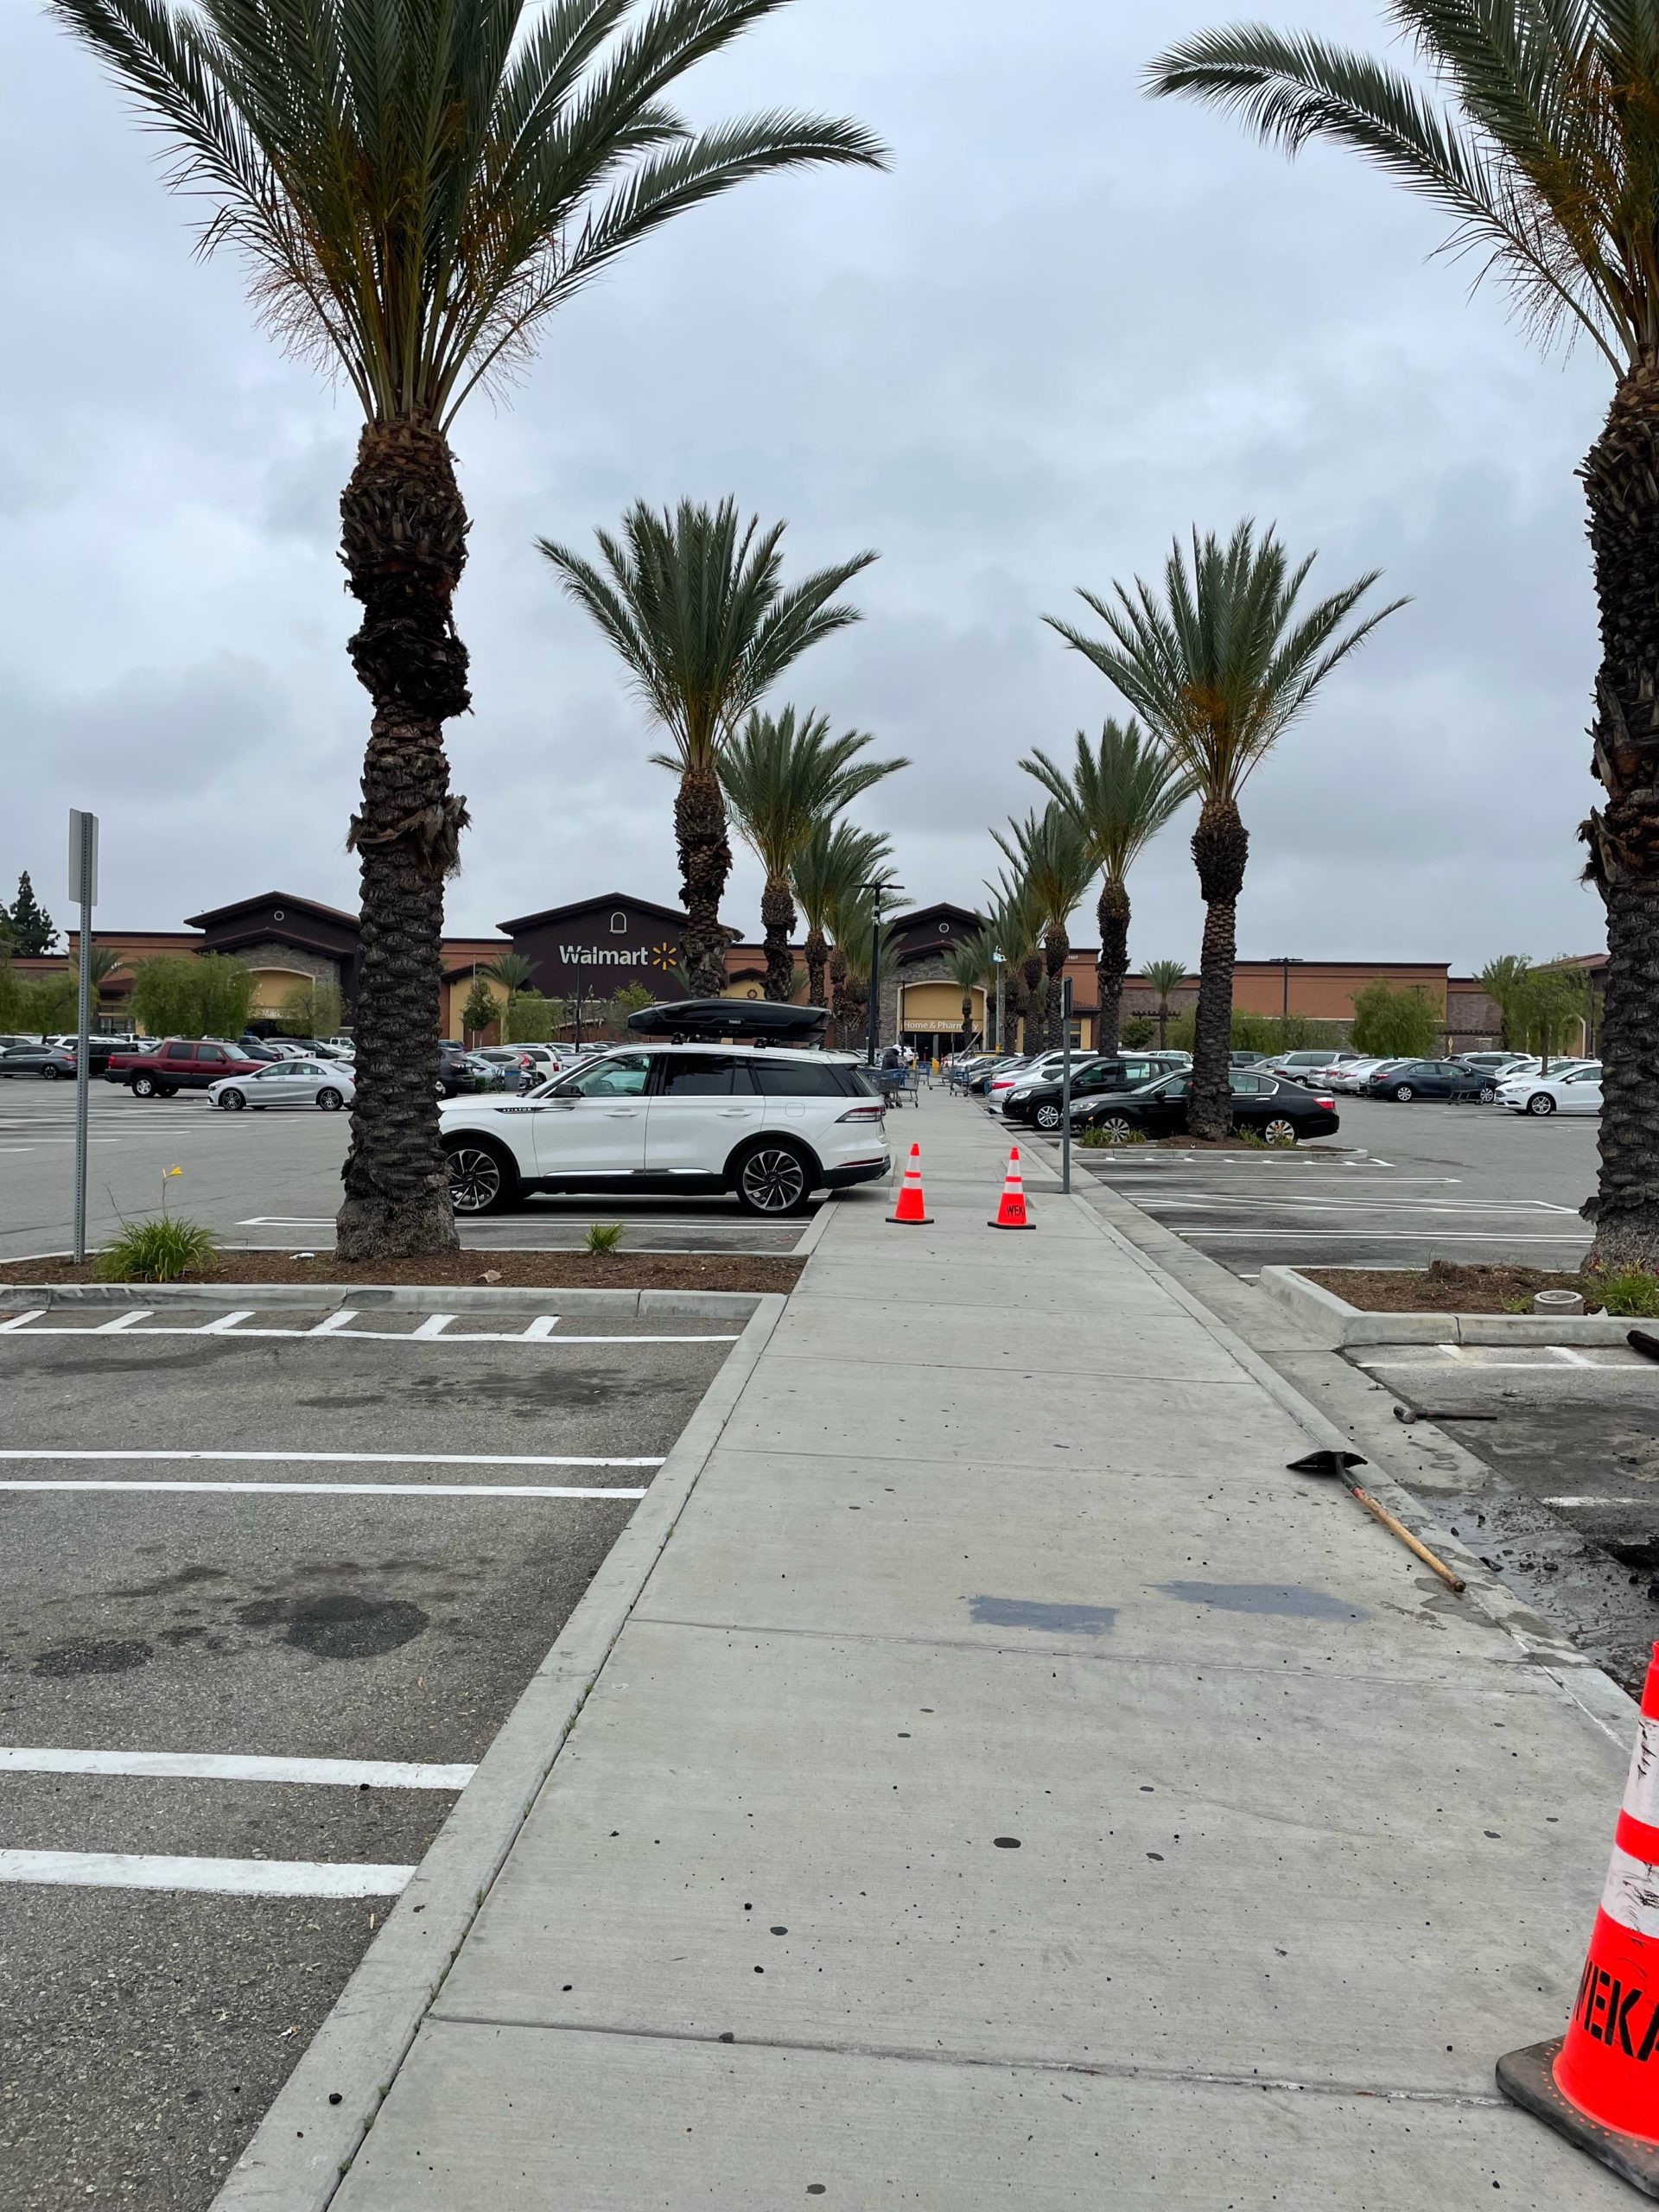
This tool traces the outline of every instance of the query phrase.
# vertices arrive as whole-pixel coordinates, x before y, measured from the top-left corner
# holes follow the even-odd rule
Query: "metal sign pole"
[[[77,1054],[73,1245],[74,1261],[79,1265],[86,1260],[89,1113],[91,1069],[90,1051],[92,914],[97,895],[98,817],[90,813],[71,809],[69,816],[69,892],[79,908]]]
[[[1062,981],[1063,1054],[1062,1074],[1062,1190],[1066,1195],[1071,1192],[1071,1021],[1072,985],[1070,978]]]

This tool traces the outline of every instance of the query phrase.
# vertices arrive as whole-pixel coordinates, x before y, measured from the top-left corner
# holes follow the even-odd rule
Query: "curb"
[[[1262,1268],[1258,1287],[1321,1337],[1327,1349],[1378,1344],[1554,1345],[1623,1345],[1626,1341],[1630,1320],[1605,1314],[1552,1317],[1539,1314],[1491,1315],[1424,1313],[1381,1313],[1357,1308],[1291,1267],[1272,1266]]]
[[[211,2212],[324,2212],[360,2146],[461,1947],[678,1520],[786,1305],[783,1294],[766,1294],[636,1510],[491,1745],[402,1896],[216,2196]]]
[[[336,1284],[68,1284],[31,1286],[8,1281],[0,1286],[0,1312],[59,1307],[253,1305],[261,1309],[308,1308],[429,1312],[435,1306],[454,1313],[519,1311],[555,1300],[565,1311],[628,1318],[650,1314],[749,1319],[770,1297],[779,1299],[785,1294],[769,1293],[471,1286],[346,1286]]]

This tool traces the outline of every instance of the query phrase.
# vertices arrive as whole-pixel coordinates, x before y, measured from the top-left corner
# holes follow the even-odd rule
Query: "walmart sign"
[[[678,963],[679,946],[670,943],[661,943],[647,950],[628,950],[608,946],[559,945],[558,958],[563,965],[574,968],[579,966],[601,966],[671,970]]]

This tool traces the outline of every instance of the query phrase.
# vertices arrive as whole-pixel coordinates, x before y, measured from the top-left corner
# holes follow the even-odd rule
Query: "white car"
[[[1328,1087],[1354,1095],[1363,1091],[1367,1077],[1391,1063],[1384,1058],[1363,1058],[1345,1060],[1335,1065],[1327,1071]]]
[[[883,1102],[861,1065],[849,1055],[766,1048],[654,1045],[613,1051],[517,1097],[487,1093],[448,1101],[440,1109],[441,1138],[448,1158],[454,1211],[464,1218],[502,1211],[529,1192],[733,1192],[747,1212],[779,1217],[799,1211],[815,1188],[837,1189],[885,1175],[892,1168]]]
[[[1282,1080],[1295,1082],[1311,1088],[1324,1088],[1329,1084],[1332,1071],[1338,1065],[1351,1063],[1360,1056],[1351,1050],[1324,1047],[1291,1051],[1273,1057],[1255,1072]]]
[[[316,1059],[287,1058],[264,1065],[254,1074],[219,1079],[206,1087],[211,1104],[226,1111],[257,1110],[289,1105],[314,1107],[327,1111],[339,1111],[354,1100],[354,1071],[345,1065]]]
[[[1497,1103],[1512,1111],[1542,1117],[1554,1114],[1598,1114],[1602,1110],[1601,1063],[1592,1062],[1578,1065],[1562,1075],[1553,1070],[1548,1077],[1534,1072],[1506,1079],[1498,1088]]]

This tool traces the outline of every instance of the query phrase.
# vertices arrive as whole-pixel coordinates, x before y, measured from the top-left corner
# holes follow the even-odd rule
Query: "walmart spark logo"
[[[660,969],[671,971],[678,967],[680,959],[680,949],[677,944],[664,942],[652,949],[649,957],[651,965]]]

